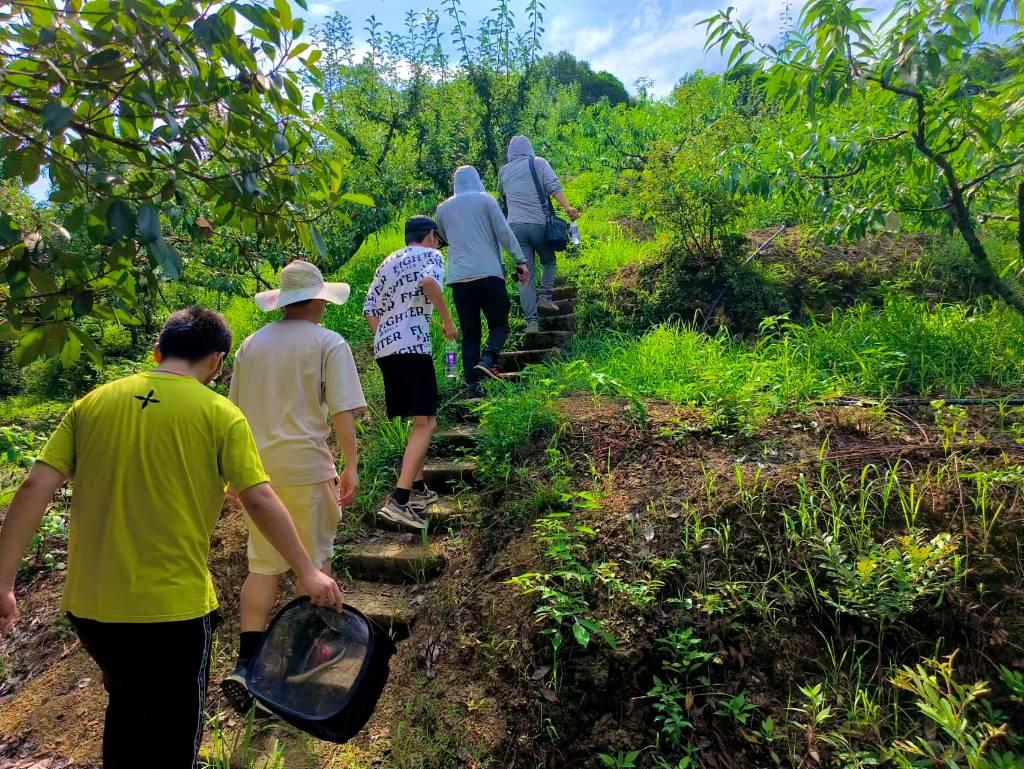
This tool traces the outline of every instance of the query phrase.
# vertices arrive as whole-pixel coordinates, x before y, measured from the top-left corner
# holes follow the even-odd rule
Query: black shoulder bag
[[[531,156],[528,160],[530,170],[541,204],[542,209],[546,209],[545,241],[557,252],[566,250],[569,242],[569,226],[567,221],[557,216],[549,196],[545,194],[538,177],[535,166],[535,158]]]

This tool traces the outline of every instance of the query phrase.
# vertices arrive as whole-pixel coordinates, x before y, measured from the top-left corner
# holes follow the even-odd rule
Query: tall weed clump
[[[723,330],[711,337],[686,324],[666,324],[655,327],[639,338],[613,333],[592,336],[579,341],[573,353],[585,363],[564,365],[552,376],[568,388],[597,391],[620,395],[652,397],[704,407],[711,426],[739,425],[750,429],[772,414],[812,401],[843,395],[864,395],[877,397],[959,395],[982,388],[1003,388],[1017,385],[1024,376],[1024,317],[1001,305],[981,309],[952,304],[931,308],[923,302],[893,293],[880,309],[865,304],[834,314],[829,321],[800,326],[775,317],[762,323],[762,339],[753,345],[737,340]]]
[[[846,393],[887,396],[903,393],[922,396],[943,394],[956,396],[981,387],[999,387],[1018,384],[1024,374],[1024,317],[1002,304],[981,310],[958,304],[930,308],[921,302],[892,293],[879,311],[864,304],[834,315],[828,322],[788,327],[788,338],[774,342],[770,347],[773,354],[792,354],[794,364],[820,372],[830,380],[839,382]]]

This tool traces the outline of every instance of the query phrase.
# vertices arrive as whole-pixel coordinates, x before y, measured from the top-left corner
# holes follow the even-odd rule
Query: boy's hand
[[[579,209],[571,207],[567,210],[567,214],[571,221],[576,221],[579,216]]]
[[[319,570],[315,568],[300,579],[300,592],[309,595],[314,605],[332,608],[339,612],[343,609],[343,598],[341,590],[336,581]]]
[[[17,603],[13,589],[4,592],[0,592],[0,635],[3,635],[12,630],[18,618],[18,612]]]
[[[529,279],[529,271],[526,264],[518,264],[516,267],[516,276],[519,283],[524,284],[528,283]]]
[[[452,319],[449,318],[443,321],[443,334],[446,339],[454,341],[458,338],[458,330]]]
[[[359,486],[358,473],[356,468],[347,466],[340,477],[335,479],[337,493],[338,493],[337,501],[339,505],[349,505],[354,501],[358,493]]]

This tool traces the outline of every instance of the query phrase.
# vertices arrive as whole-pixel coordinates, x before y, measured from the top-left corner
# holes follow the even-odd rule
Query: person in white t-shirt
[[[320,325],[327,303],[344,304],[351,290],[345,283],[325,283],[318,267],[299,259],[281,270],[280,289],[257,294],[253,299],[264,312],[283,308],[284,318],[264,326],[244,341],[235,355],[229,398],[238,405],[250,424],[260,456],[275,490],[294,520],[300,538],[314,564],[330,575],[334,542],[342,506],[353,502],[358,490],[358,452],[354,414],[366,405],[351,348],[342,336]],[[242,588],[239,660],[235,671],[221,683],[225,696],[239,710],[246,713],[254,701],[245,684],[245,673],[277,599],[279,577],[289,569],[287,563],[246,516],[249,537],[248,550],[249,574]],[[344,468],[340,476],[328,443],[332,423],[344,457]]]
[[[374,334],[375,357],[383,375],[388,418],[412,418],[413,423],[396,488],[377,515],[408,528],[422,530],[426,525],[422,512],[439,498],[426,485],[422,469],[437,422],[438,391],[431,346],[430,322],[435,306],[442,318],[444,336],[452,341],[459,335],[442,293],[445,277],[443,257],[439,249],[441,242],[437,223],[425,216],[413,216],[405,224],[406,247],[389,255],[378,268],[364,304],[364,315]]]

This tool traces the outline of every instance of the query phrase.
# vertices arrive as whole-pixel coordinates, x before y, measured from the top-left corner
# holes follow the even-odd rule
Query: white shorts
[[[314,564],[318,567],[332,559],[335,535],[341,516],[341,509],[337,503],[337,487],[333,479],[322,483],[293,486],[273,486],[274,490],[290,514],[302,543]],[[249,532],[248,549],[249,572],[262,575],[278,575],[288,571],[290,567],[286,561],[257,528],[249,516],[245,514],[244,519]]]

